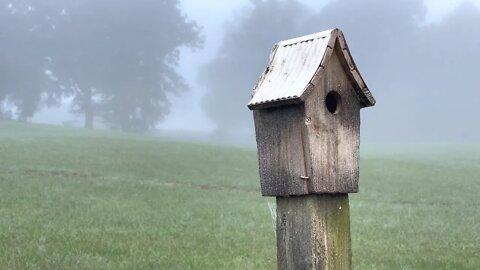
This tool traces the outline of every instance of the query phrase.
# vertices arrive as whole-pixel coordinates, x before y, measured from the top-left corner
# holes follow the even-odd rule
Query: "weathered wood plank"
[[[322,270],[347,270],[351,269],[351,249],[349,207],[348,194],[324,194],[322,195],[315,195],[288,197],[277,197],[277,251],[278,269],[283,270],[305,270],[309,269]]]
[[[337,43],[321,78],[314,87],[305,100],[305,106],[307,133],[308,148],[310,152],[308,163],[312,165],[309,173],[311,177],[308,188],[310,194],[331,193],[352,193],[358,191],[358,178],[359,174],[358,165],[359,153],[360,113],[361,105],[350,81],[347,77],[344,68],[341,63]],[[326,105],[326,96],[332,91],[338,94],[337,110],[333,113],[329,111]]]
[[[300,195],[308,193],[306,189],[307,181],[301,177],[306,175],[306,169],[303,136],[304,105],[299,105],[291,105],[279,108],[272,108],[258,111],[254,111],[256,133],[262,193],[265,196],[279,196]]]

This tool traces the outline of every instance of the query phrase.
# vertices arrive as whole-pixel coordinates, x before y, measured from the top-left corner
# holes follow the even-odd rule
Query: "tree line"
[[[337,27],[342,29],[359,70],[377,100],[375,108],[362,112],[366,137],[376,140],[428,141],[433,140],[480,140],[480,127],[472,123],[478,122],[480,92],[478,88],[480,77],[476,75],[480,58],[480,17],[480,8],[466,0],[440,18],[429,18],[427,5],[423,1],[415,0],[386,1],[382,0],[328,0],[320,9],[313,9],[298,0],[252,0],[250,5],[229,22],[225,27],[223,43],[215,57],[202,68],[201,79],[208,90],[203,103],[204,110],[217,126],[219,132],[229,132],[234,135],[254,128],[251,113],[246,107],[251,95],[251,91],[261,73],[268,63],[268,56],[273,45],[278,41]]]
[[[187,19],[180,9],[178,0],[140,0],[134,1],[98,0],[20,0],[16,1],[0,0],[0,89],[0,119],[27,120],[43,107],[59,105],[67,96],[73,99],[71,111],[82,116],[86,127],[93,127],[94,119],[101,119],[107,126],[126,131],[146,131],[165,117],[170,107],[167,95],[180,93],[186,90],[187,86],[181,75],[175,70],[179,60],[179,48],[184,47],[196,49],[201,47],[202,43],[199,26],[194,22]]]

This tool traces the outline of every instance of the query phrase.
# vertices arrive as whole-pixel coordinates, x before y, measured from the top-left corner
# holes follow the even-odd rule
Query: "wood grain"
[[[262,195],[267,196],[279,196],[300,195],[308,193],[306,180],[302,179],[306,172],[304,148],[302,143],[304,125],[303,121],[305,113],[303,104],[300,104],[262,110],[254,111],[256,134],[259,162]]]
[[[310,150],[309,161],[311,165],[309,173],[311,177],[308,189],[310,194],[333,193],[353,193],[358,191],[360,127],[360,110],[362,106],[345,71],[338,55],[338,44],[336,44],[334,51],[327,64],[322,77],[310,92],[305,101],[306,122],[308,149]],[[335,91],[340,97],[338,112],[332,114],[325,105],[325,98],[330,91]]]
[[[277,197],[277,259],[278,269],[283,270],[305,270],[309,269],[324,270],[347,270],[351,269],[351,250],[350,227],[348,194],[322,195],[314,195],[290,197]]]

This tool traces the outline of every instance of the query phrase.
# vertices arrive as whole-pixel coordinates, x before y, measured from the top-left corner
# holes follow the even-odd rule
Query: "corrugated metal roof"
[[[279,100],[292,99],[299,98],[303,93],[320,65],[328,45],[332,30],[328,30],[320,33],[292,39],[280,42],[275,46],[271,56],[271,62],[254,89],[254,94],[248,105],[253,105],[267,103]]]
[[[354,88],[358,95],[364,106],[371,106],[376,102],[357,70],[342,34],[338,28],[329,30],[309,35],[288,40],[282,41],[275,45],[271,53],[269,65],[259,80],[254,88],[252,98],[248,104],[249,109],[255,109],[284,104],[298,103],[303,101],[302,97],[322,65],[331,54],[327,53],[328,48],[333,49],[337,40],[341,47],[345,61],[350,68],[347,72],[356,84]]]

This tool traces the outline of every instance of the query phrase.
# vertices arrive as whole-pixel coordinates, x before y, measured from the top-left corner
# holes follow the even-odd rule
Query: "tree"
[[[251,92],[256,81],[268,62],[268,54],[274,43],[282,39],[287,39],[298,32],[298,27],[307,12],[304,6],[295,1],[269,0],[265,1],[252,1],[250,7],[243,12],[241,16],[226,25],[222,44],[217,55],[203,68],[201,75],[203,84],[207,87],[208,91],[203,102],[203,107],[208,116],[213,120],[217,127],[217,133],[230,136],[243,130],[252,130],[251,114],[246,108]]]
[[[164,118],[170,107],[166,93],[179,94],[188,87],[175,69],[178,64],[180,47],[197,48],[201,46],[200,28],[193,22],[189,22],[179,9],[179,0],[150,0],[128,1],[106,0],[37,0],[0,1],[0,22],[2,29],[0,36],[0,96],[2,103],[0,111],[3,118],[16,112],[19,119],[26,119],[34,114],[43,104],[50,105],[56,104],[66,95],[74,95],[73,112],[85,114],[85,127],[92,127],[95,116],[103,118],[112,127],[130,131],[145,131]]]
[[[365,110],[362,116],[368,133],[364,135],[382,138],[392,138],[405,136],[414,131],[411,120],[417,118],[416,100],[413,96],[424,90],[417,88],[419,80],[412,79],[417,75],[426,71],[417,68],[421,54],[418,42],[423,34],[420,25],[424,20],[427,9],[423,1],[411,0],[386,1],[378,0],[366,0],[362,1],[348,0],[336,0],[330,2],[315,14],[309,18],[304,27],[309,31],[318,31],[318,28],[325,29],[339,27],[344,33],[356,63],[362,75],[378,102],[373,110]],[[389,123],[387,129],[385,123]]]
[[[50,69],[51,60],[48,56],[52,30],[47,14],[24,1],[0,1],[0,24],[2,28],[0,35],[0,99],[2,103],[0,110],[0,118],[7,118],[16,117],[21,120],[26,120],[30,117],[43,105],[52,105],[57,104],[61,96],[61,92],[56,83],[57,79]]]
[[[333,0],[310,19],[306,24],[310,31],[315,31],[316,27],[328,28],[339,27],[344,31],[357,64],[370,88],[379,102],[373,110],[365,110],[363,117],[366,129],[364,134],[371,138],[414,141],[421,140],[472,140],[480,138],[478,125],[472,125],[480,113],[480,107],[476,104],[480,97],[478,87],[480,80],[476,75],[478,63],[480,59],[480,36],[475,34],[480,31],[480,11],[476,6],[468,2],[461,4],[438,22],[425,22],[427,8],[422,1],[412,0],[391,1],[375,0],[356,1],[352,0]]]
[[[144,131],[152,127],[167,114],[170,106],[167,97],[167,93],[179,94],[187,88],[182,78],[175,69],[178,64],[180,46],[198,48],[202,41],[199,35],[199,27],[193,22],[188,22],[179,9],[177,0],[141,0],[132,2],[111,0],[98,1],[94,0],[72,1],[61,12],[63,18],[57,29],[58,50],[55,57],[55,69],[63,80],[72,82],[75,86],[77,111],[85,114],[86,127],[92,126],[95,113],[102,118],[111,126],[126,131]]]

